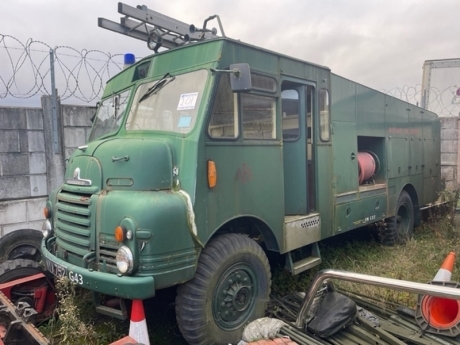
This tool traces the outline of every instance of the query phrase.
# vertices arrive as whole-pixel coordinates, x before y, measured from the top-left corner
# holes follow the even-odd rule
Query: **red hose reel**
[[[377,155],[370,151],[363,151],[358,153],[358,179],[359,185],[370,178],[378,172],[379,166],[379,161]]]

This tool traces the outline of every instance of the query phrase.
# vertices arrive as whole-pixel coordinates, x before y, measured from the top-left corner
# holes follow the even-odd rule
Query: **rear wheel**
[[[19,229],[21,230],[16,230],[5,235],[0,238],[0,262],[3,262],[7,260],[27,259],[39,262],[41,261],[42,257],[40,248],[43,235],[41,231],[29,229]]]
[[[19,283],[3,290],[4,294],[16,305],[20,302],[27,302],[30,306],[36,310],[38,314],[34,321],[38,323],[47,319],[52,316],[57,303],[54,288],[52,282],[43,268],[38,262],[32,260],[20,259],[15,260],[8,260],[0,264],[0,284],[11,282],[15,280],[28,277],[42,272],[46,276],[29,281]]]
[[[383,245],[388,245],[403,244],[413,236],[414,220],[414,208],[412,200],[406,191],[402,191],[399,197],[396,210],[396,216],[385,219],[385,224],[380,233],[380,239]]]
[[[269,264],[264,252],[256,242],[244,235],[236,234],[227,234],[216,238],[207,245],[200,256],[195,277],[178,288],[178,295],[176,299],[176,314],[178,325],[185,339],[191,344],[223,344],[236,343],[241,340],[243,328],[249,322],[264,315],[270,292],[271,278]]]

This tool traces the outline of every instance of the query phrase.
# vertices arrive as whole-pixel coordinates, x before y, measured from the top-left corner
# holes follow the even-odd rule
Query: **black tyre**
[[[178,294],[176,298],[176,316],[179,328],[184,338],[191,344],[223,344],[236,343],[241,340],[242,332],[245,325],[253,320],[264,316],[270,293],[271,275],[268,261],[264,252],[256,242],[244,235],[238,234],[225,234],[211,241],[204,249],[199,259],[195,277],[178,288]]]
[[[15,260],[8,260],[0,264],[0,283],[3,283],[35,274],[43,272],[43,269],[38,262],[32,260],[19,259]]]
[[[48,286],[45,303],[43,310],[40,311],[35,320],[37,323],[48,319],[53,313],[56,306],[57,300],[54,293],[54,286],[52,286],[51,280],[49,275],[39,263],[33,260],[21,259],[16,260],[8,260],[0,264],[0,284],[10,282],[17,279],[23,278],[40,273],[44,273],[47,277],[22,283],[12,287],[9,292],[11,301],[15,304],[21,301],[27,302],[31,307],[35,308],[34,293],[36,289],[44,286]]]
[[[396,209],[396,216],[385,219],[385,224],[380,233],[380,239],[382,244],[391,246],[397,244],[403,244],[413,236],[414,222],[414,208],[412,200],[406,191],[402,191],[399,197]]]
[[[0,238],[0,263],[9,260],[24,259],[33,260],[39,262],[41,261],[42,257],[40,248],[43,235],[41,231],[29,229],[23,229],[19,230],[15,230]]]

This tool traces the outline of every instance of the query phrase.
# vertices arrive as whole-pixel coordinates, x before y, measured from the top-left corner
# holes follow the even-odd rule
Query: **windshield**
[[[169,75],[165,75],[162,79],[155,81],[143,84],[137,89],[126,124],[126,129],[131,131],[150,130],[169,131],[179,133],[187,133],[191,131],[195,124],[199,107],[203,93],[208,73],[206,70],[199,70],[193,72],[173,77]]]
[[[106,99],[99,105],[90,136],[88,141],[92,141],[106,134],[116,132],[119,128],[123,118],[124,112],[125,112],[128,100],[129,100],[130,90],[114,95],[110,98]]]

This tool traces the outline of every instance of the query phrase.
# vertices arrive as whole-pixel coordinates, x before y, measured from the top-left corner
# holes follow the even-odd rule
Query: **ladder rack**
[[[225,35],[219,16],[215,15],[209,17],[204,21],[202,29],[198,29],[194,25],[190,25],[149,9],[144,5],[138,5],[136,8],[120,2],[118,4],[118,12],[125,16],[120,18],[120,24],[103,18],[98,18],[98,26],[125,35],[147,42],[147,46],[156,53],[160,47],[171,49],[192,41],[199,41],[212,38],[217,37],[217,28],[207,29],[206,27],[209,20],[217,19],[219,26],[221,35],[225,38]]]

